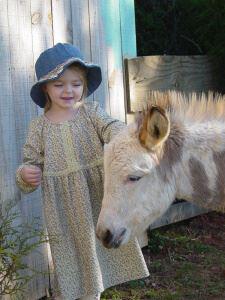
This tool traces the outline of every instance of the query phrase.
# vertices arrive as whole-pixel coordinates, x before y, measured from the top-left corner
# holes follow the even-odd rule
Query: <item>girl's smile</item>
[[[66,101],[73,100],[75,98],[71,97],[61,97],[62,99]]]

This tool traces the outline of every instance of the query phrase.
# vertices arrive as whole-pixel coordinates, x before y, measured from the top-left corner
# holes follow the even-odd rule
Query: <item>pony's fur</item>
[[[203,93],[199,94],[195,93],[190,94],[189,96],[183,93],[172,91],[166,93],[158,92],[153,92],[150,94],[146,103],[143,107],[142,111],[148,110],[151,105],[156,105],[164,109],[168,113],[170,120],[179,118],[183,123],[190,122],[200,122],[214,120],[222,120],[224,123],[225,113],[225,98],[220,94],[215,94],[211,92],[207,94]]]

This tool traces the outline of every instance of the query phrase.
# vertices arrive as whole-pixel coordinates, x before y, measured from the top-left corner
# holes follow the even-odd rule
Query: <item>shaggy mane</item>
[[[221,120],[225,121],[225,95],[217,94],[210,92],[208,94],[202,93],[201,95],[194,93],[189,94],[188,97],[183,93],[172,91],[170,91],[165,93],[161,92],[152,92],[149,96],[143,109],[144,113],[151,105],[155,105],[159,106],[165,110],[169,116],[171,120],[178,119],[183,122],[202,122],[206,120]]]

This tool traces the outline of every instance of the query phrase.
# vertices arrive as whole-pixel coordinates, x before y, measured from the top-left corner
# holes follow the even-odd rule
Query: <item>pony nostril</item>
[[[105,244],[109,244],[111,241],[113,237],[113,236],[110,230],[106,230],[102,238],[102,239]]]

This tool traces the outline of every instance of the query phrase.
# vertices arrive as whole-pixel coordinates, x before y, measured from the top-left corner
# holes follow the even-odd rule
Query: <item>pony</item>
[[[199,95],[193,93],[187,98],[184,94],[171,91],[166,93],[157,92],[153,94],[147,106],[137,114],[135,122],[127,126],[112,139],[104,148],[104,193],[101,210],[96,229],[97,236],[106,248],[116,248],[124,244],[147,228],[150,224],[163,215],[176,198],[192,202],[204,208],[225,212],[225,98],[221,95],[212,93]]]

